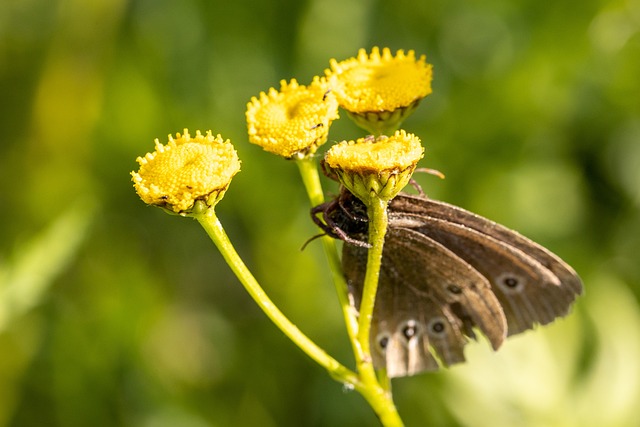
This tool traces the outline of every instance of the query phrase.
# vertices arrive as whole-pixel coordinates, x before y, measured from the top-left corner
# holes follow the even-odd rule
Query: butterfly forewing
[[[582,293],[582,282],[574,270],[557,256],[545,248],[513,230],[473,213],[451,204],[426,198],[422,196],[414,196],[402,193],[393,199],[389,207],[390,211],[394,212],[413,213],[439,219],[467,227],[506,243],[521,250],[537,260],[559,278],[563,286],[570,288],[577,296]]]
[[[574,271],[554,254],[514,231],[458,207],[420,197],[400,195],[390,206],[390,227],[409,227],[441,243],[479,271],[490,281],[492,288],[502,305],[508,321],[510,335],[532,328],[536,323],[547,324],[556,318],[567,314],[571,304],[581,292],[581,283]]]

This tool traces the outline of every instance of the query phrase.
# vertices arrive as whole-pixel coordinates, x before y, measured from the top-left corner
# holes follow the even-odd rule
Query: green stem
[[[368,251],[367,265],[359,311],[359,318],[357,339],[364,355],[362,359],[358,361],[358,372],[365,387],[375,391],[374,397],[377,401],[378,414],[384,426],[403,426],[392,399],[389,382],[384,371],[380,371],[380,379],[376,375],[371,357],[370,344],[370,337],[371,325],[377,292],[384,240],[388,224],[387,211],[387,202],[377,197],[372,197],[367,205],[367,210],[369,221],[369,242],[371,246]]]
[[[398,414],[392,399],[388,378],[382,371],[380,381],[376,375],[370,354],[369,335],[381,261],[382,249],[387,226],[387,218],[386,203],[381,201],[375,209],[368,209],[370,220],[370,235],[369,240],[373,247],[369,250],[365,288],[363,295],[368,295],[369,305],[368,321],[363,321],[362,309],[361,305],[359,322],[349,302],[347,285],[344,276],[335,241],[328,236],[322,236],[322,243],[330,265],[339,300],[345,320],[348,334],[354,350],[360,382],[355,385],[355,389],[364,397],[378,416],[384,427],[402,427],[403,423]],[[316,164],[312,158],[305,158],[297,161],[303,181],[312,205],[316,206],[324,202],[324,198]],[[365,327],[367,332],[362,332]],[[371,260],[377,257],[377,261]]]
[[[335,285],[350,341],[357,356],[361,352],[356,338],[358,325],[355,313],[349,302],[348,289],[343,272],[341,263],[337,248],[335,239],[325,235],[321,239],[324,251],[328,260],[333,280]],[[316,206],[324,203],[324,197],[316,163],[312,157],[306,157],[297,161],[302,179],[312,206]]]
[[[367,211],[369,219],[369,242],[371,246],[368,251],[367,266],[359,312],[358,341],[367,354],[370,354],[370,342],[369,338],[378,284],[385,236],[388,222],[387,213],[387,203],[383,200],[377,197],[372,197],[367,206]]]
[[[312,359],[327,370],[336,380],[352,386],[357,389],[361,388],[361,382],[357,375],[330,356],[299,330],[277,307],[266,294],[235,250],[216,215],[214,209],[210,208],[204,213],[195,217],[216,245],[226,261],[252,298],[279,329]]]

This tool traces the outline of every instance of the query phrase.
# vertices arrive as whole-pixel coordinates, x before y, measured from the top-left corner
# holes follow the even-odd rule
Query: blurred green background
[[[468,364],[440,372],[394,381],[395,399],[406,424],[416,426],[637,426],[640,415],[640,9],[639,1],[479,1],[235,0],[1,0],[0,13],[0,426],[374,426],[378,422],[362,398],[333,381],[280,333],[254,305],[195,221],[172,217],[142,204],[133,190],[129,172],[137,167],[135,158],[153,149],[153,139],[188,128],[214,131],[233,141],[244,164],[217,211],[236,247],[270,295],[305,332],[351,367],[351,359],[334,290],[318,242],[299,249],[316,232],[308,216],[309,206],[294,165],[247,143],[244,113],[249,98],[292,77],[305,84],[327,67],[330,58],[345,59],[373,46],[416,50],[434,64],[434,90],[403,127],[421,137],[428,152],[420,165],[440,169],[448,178],[418,177],[427,194],[474,211],[523,232],[565,258],[581,274],[587,290],[568,319],[509,340],[497,354],[484,343],[468,346]],[[343,115],[329,136],[333,141],[363,136]]]

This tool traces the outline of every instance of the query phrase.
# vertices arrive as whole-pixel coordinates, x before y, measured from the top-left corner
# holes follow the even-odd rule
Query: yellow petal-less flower
[[[325,80],[317,77],[307,86],[299,85],[294,78],[288,83],[282,80],[280,92],[272,88],[267,93],[261,92],[259,99],[255,97],[247,104],[246,117],[250,142],[260,146],[265,150],[286,158],[303,157],[314,153],[318,147],[326,142],[330,126],[333,120],[338,119],[338,104],[333,94],[329,93]]]
[[[369,137],[361,138],[355,141],[343,141],[331,147],[326,154],[325,161],[331,168],[339,168],[356,172],[377,172],[394,169],[403,170],[416,164],[422,157],[424,150],[418,138],[411,133],[407,134],[404,130],[400,130],[390,137],[380,137],[376,139]]]
[[[204,202],[206,207],[214,206],[223,196],[232,178],[240,170],[240,162],[233,146],[228,140],[223,140],[220,135],[214,137],[210,130],[204,136],[198,130],[195,137],[190,136],[186,128],[183,134],[177,133],[175,140],[170,134],[168,144],[162,145],[156,138],[154,151],[136,159],[140,166],[139,171],[131,173],[135,189],[142,200],[149,205],[160,206],[174,213],[189,214],[198,200]]]
[[[330,62],[330,69],[325,71],[332,91],[334,91],[340,105],[358,125],[376,135],[389,133],[398,128],[401,123],[418,105],[420,100],[431,93],[432,65],[427,63],[424,55],[417,59],[413,50],[406,52],[400,49],[394,57],[388,48],[384,48],[381,53],[378,47],[374,47],[369,56],[364,49],[360,49],[356,58],[352,58],[339,62],[333,58]]]
[[[377,138],[369,137],[361,138],[355,141],[344,141],[333,146],[327,151],[324,158],[326,167],[336,174],[344,186],[367,205],[370,197],[377,197],[386,200],[391,200],[408,183],[419,160],[423,157],[424,149],[418,137],[403,130],[398,130],[391,137],[381,136]]]

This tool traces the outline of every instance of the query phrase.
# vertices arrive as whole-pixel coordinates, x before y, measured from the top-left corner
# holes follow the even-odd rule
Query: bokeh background
[[[291,77],[305,84],[327,67],[330,58],[345,59],[373,46],[416,50],[434,64],[434,90],[403,127],[421,137],[428,151],[421,165],[443,171],[446,181],[425,175],[417,178],[429,196],[454,203],[523,232],[565,258],[582,276],[587,291],[568,318],[511,339],[495,355],[484,342],[468,347],[468,363],[440,372],[394,381],[394,395],[406,424],[414,426],[637,426],[640,415],[640,6],[639,0],[536,1],[305,0],[2,0],[0,12],[0,426],[186,426],[376,426],[376,417],[358,394],[342,388],[295,347],[257,309],[195,221],[173,217],[143,204],[134,193],[129,175],[137,157],[153,149],[153,139],[186,129],[212,130],[232,140],[244,164],[217,211],[239,252],[275,301],[309,335],[346,364],[352,363],[335,294],[318,242],[299,249],[316,232],[308,217],[309,206],[294,165],[248,144],[244,114],[249,99]],[[329,134],[333,141],[363,136],[344,114]]]

